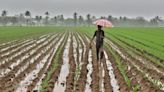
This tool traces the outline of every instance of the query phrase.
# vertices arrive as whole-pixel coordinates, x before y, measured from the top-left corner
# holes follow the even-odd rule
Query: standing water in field
[[[145,72],[137,65],[133,62],[132,63],[133,60],[129,58],[125,55],[124,54],[115,44],[108,40],[108,42],[109,42],[111,47],[116,51],[117,51],[118,54],[124,59],[129,61],[129,63],[130,61],[132,65],[138,69],[136,70],[138,70],[142,73],[144,73],[144,77],[146,78],[151,82],[155,84],[160,87],[160,90],[164,90],[163,86],[164,88],[164,84],[160,81],[157,79],[155,79],[149,75],[149,74]]]
[[[49,62],[45,70],[45,72],[42,76],[40,80],[39,78],[39,80],[35,86],[33,90],[39,90],[41,88],[42,80],[46,75],[46,71],[47,71],[51,63],[51,61],[52,61],[55,54],[57,50],[64,38],[64,35],[57,43],[54,47],[53,52],[50,58],[47,62]],[[58,36],[57,39],[59,38]],[[56,41],[55,40],[55,42],[56,42]]]
[[[110,83],[111,81],[111,85],[113,89],[113,92],[119,92],[119,86],[115,77],[114,73],[113,69],[114,70],[110,61],[106,52],[104,50],[104,54],[106,59],[106,63],[109,71],[109,75],[111,79]]]
[[[100,80],[99,78],[99,84],[100,92],[104,92],[104,80],[105,72],[103,67],[103,63],[102,62],[104,61],[101,61],[99,65],[99,76]]]
[[[49,54],[48,52],[46,56],[44,56],[44,58],[39,62],[38,62],[34,70],[29,73],[25,78],[23,81],[21,81],[19,85],[21,85],[17,88],[16,92],[23,91],[27,91],[27,86],[31,84],[33,79],[35,79],[38,75],[39,71],[41,71],[41,70],[46,62],[47,62],[48,57],[50,56],[50,51]],[[55,42],[52,43],[43,50],[42,49],[41,53],[38,55],[41,56],[41,54],[46,53],[54,43]],[[39,59],[37,58],[35,59],[33,60],[35,60]],[[32,61],[35,62],[37,61]]]
[[[91,50],[89,51],[88,62],[89,62],[87,66],[88,73],[87,76],[87,83],[85,88],[85,92],[91,92],[92,91],[90,85],[91,87],[91,82],[92,80],[91,75],[93,71],[92,60],[92,51]]]
[[[60,74],[56,83],[55,84],[53,91],[54,92],[64,92],[66,87],[66,78],[69,73],[69,66],[70,68],[69,63],[69,50],[71,41],[70,36],[69,36],[66,46],[64,50],[63,59],[63,64],[61,68]]]
[[[79,65],[77,65],[80,69],[81,71],[81,67],[83,63],[82,61],[83,57],[83,53],[85,52],[83,52],[85,48],[82,47],[83,43],[81,45],[80,41],[80,37],[78,40],[77,38],[77,42],[79,42],[79,44],[77,43],[75,43],[79,45],[78,53],[79,51],[79,58],[78,56]],[[79,76],[78,75],[78,77],[79,77]]]
[[[77,50],[76,52],[77,46],[77,42],[75,38],[75,36],[73,36],[73,53],[75,61],[76,66],[78,64],[77,61],[77,57],[78,59],[77,54]]]
[[[37,77],[37,75],[42,68],[46,62],[48,57],[48,55],[46,56],[45,57],[41,62],[37,64],[36,69],[28,74],[28,76],[26,76],[26,78],[22,81],[21,81],[19,85],[21,85],[17,88],[16,92],[26,92],[27,90],[27,86],[31,83],[33,79]]]

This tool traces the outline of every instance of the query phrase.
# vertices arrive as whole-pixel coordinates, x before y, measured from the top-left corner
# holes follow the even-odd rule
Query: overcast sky
[[[89,13],[93,15],[98,16],[103,15],[101,16],[106,16],[110,14],[114,16],[127,16],[131,17],[142,16],[149,18],[159,15],[159,16],[164,17],[164,0],[0,0],[0,11],[4,10],[4,9],[8,11],[8,15],[14,15],[19,13],[23,13],[27,10],[31,11],[32,15],[42,15],[45,13],[43,12],[49,11],[51,16],[57,15],[59,14],[63,14],[67,17],[72,17],[72,14],[76,11],[78,14],[85,15]]]

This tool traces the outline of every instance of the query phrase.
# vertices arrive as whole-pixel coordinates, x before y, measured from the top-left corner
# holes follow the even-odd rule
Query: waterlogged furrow
[[[36,45],[34,44],[30,44],[30,46],[23,48],[21,49],[24,49],[20,51],[15,54],[13,54],[5,59],[6,60],[2,60],[2,62],[0,64],[1,66],[5,66],[3,65],[9,62],[13,59],[17,57],[17,56],[22,54],[24,52],[28,50],[34,46],[32,45]],[[34,41],[32,42],[30,43],[32,43],[36,42]],[[1,67],[4,69],[6,67]]]
[[[5,58],[2,60],[2,58],[1,58],[2,62],[0,62],[0,64],[1,66],[4,66],[0,68],[3,68],[4,69],[6,67],[5,65],[7,64],[8,65],[8,64],[11,64],[12,62],[9,62],[10,61],[13,60],[13,62],[16,61],[17,58],[19,58],[20,56],[23,57],[25,53],[27,53],[27,51],[28,51],[33,48],[33,46],[36,46],[37,44],[39,44],[43,42],[46,40],[46,38],[41,38],[41,39],[39,39],[38,41],[34,40],[31,43],[32,43],[26,46],[25,44],[25,47],[23,47],[23,48],[21,47],[20,50],[17,50],[14,53],[11,53],[11,55],[8,55],[5,60]],[[23,56],[22,56],[23,53]],[[48,37],[47,37],[48,38]],[[21,49],[22,48],[22,49]]]
[[[76,66],[78,65],[77,58],[78,60],[77,54],[77,50],[76,52],[77,46],[77,39],[76,41],[75,36],[73,36],[73,51],[75,62]]]
[[[85,45],[84,41],[78,33],[78,36],[81,41],[83,45],[83,54],[81,56],[85,56],[86,48],[86,43]],[[89,41],[88,40],[88,42],[89,42]],[[82,58],[83,58],[84,57],[82,57]]]
[[[134,61],[132,60],[123,54],[117,46],[110,41],[108,40],[109,43],[112,48],[116,51],[117,51],[118,54],[124,59],[128,61],[132,63],[131,64],[135,67],[137,68],[137,70],[144,74],[145,77],[151,82],[159,87],[160,87],[161,90],[164,90],[163,88],[164,86],[163,82],[162,84],[158,79],[153,79],[149,74],[144,72],[144,71],[140,69],[140,67],[133,62],[130,61]]]
[[[22,81],[20,82],[19,87],[18,87],[16,92],[22,91],[26,92],[24,91],[27,91],[27,87],[32,81],[32,80],[36,78],[38,73],[40,72],[38,71],[42,71],[41,70],[46,62],[47,62],[48,57],[50,56],[51,52],[50,52],[45,55],[47,56],[43,56],[45,57],[38,63],[37,63],[36,67],[33,71],[28,74],[28,76],[26,76],[26,78]],[[43,50],[42,54],[46,53],[49,49],[52,49],[50,48],[54,45],[52,44],[55,44],[56,41],[52,41],[54,42],[52,43],[47,47]]]
[[[45,70],[45,72],[39,80],[39,81],[35,86],[33,90],[34,91],[35,90],[39,90],[41,87],[42,81],[46,75],[48,68],[52,66],[50,65],[52,61],[53,63],[53,60],[54,56],[60,45],[64,38],[65,37],[61,35],[62,37],[57,43],[50,58],[47,62],[49,62]]]
[[[40,46],[36,47],[37,45],[37,44],[42,43],[42,41],[38,41],[35,45],[34,43],[34,46],[37,48],[30,51],[32,52],[27,53],[19,59],[17,60],[15,60],[17,61],[12,63],[11,61],[12,64],[9,66],[9,69],[8,66],[6,70],[6,68],[2,69],[1,70],[1,75],[0,76],[3,77],[11,71],[18,65],[24,61],[26,59],[27,59],[32,55],[40,48],[44,45],[48,43],[46,42],[44,42],[43,45],[39,45]],[[28,64],[27,62],[25,67],[23,67],[21,68],[23,69],[19,70],[18,75],[19,73],[20,72],[22,72],[20,71],[24,69],[25,69],[25,68]],[[53,37],[50,39],[51,40]],[[44,39],[43,41],[45,41]],[[31,46],[30,45],[30,47],[31,47]],[[17,74],[16,73],[16,75],[17,75]]]
[[[14,48],[29,41],[32,40],[33,40],[33,38],[31,39],[24,39],[20,41],[21,40],[13,40],[13,41],[1,44],[0,45],[0,53],[6,52],[10,51],[9,52],[11,51],[9,49],[13,50],[11,49]],[[39,37],[39,39],[43,38],[49,35],[52,35],[50,34],[45,34],[47,35],[43,35]]]
[[[109,59],[107,54],[105,50],[104,53],[104,55],[106,60],[106,64],[109,71],[110,81],[113,91],[114,92],[119,92],[119,88],[120,88],[117,81],[115,77],[114,70],[112,66],[112,64]]]
[[[87,78],[86,82],[87,81],[85,88],[85,92],[92,92],[91,85],[92,80],[93,81],[91,77],[91,75],[93,71],[93,64],[92,66],[93,61],[92,63],[93,60],[92,57],[93,59],[92,55],[92,51],[90,48],[88,55],[88,60],[87,71],[88,69]],[[88,43],[90,42],[90,40],[85,34],[85,37]]]
[[[81,67],[82,67],[82,51],[83,49],[82,49],[81,43],[78,44],[79,40],[78,38],[76,39],[75,36],[73,36],[73,55],[74,55],[75,63],[76,64],[76,71],[75,71],[75,76],[74,76],[74,90],[76,90],[76,85],[78,80],[81,72],[80,71],[81,71]],[[79,48],[77,52],[77,44],[78,44]],[[77,53],[79,54],[79,57],[77,57]],[[75,35],[75,34],[74,34]]]
[[[23,46],[21,45],[24,45],[30,42],[37,40],[37,39],[29,38],[31,39],[25,39],[21,41],[16,41],[8,46],[0,49],[0,57],[4,57],[5,53],[6,55],[13,52],[13,50],[14,52],[16,48],[17,49],[21,47]],[[45,38],[51,35],[52,34],[48,34],[38,37],[38,39],[41,39]]]
[[[156,60],[152,60],[147,57],[146,59],[143,55],[143,53],[140,53],[143,51],[138,51],[138,49],[132,46],[126,42],[125,42],[120,39],[116,37],[115,36],[116,40],[117,40],[121,43],[125,45],[127,48],[125,49],[129,49],[127,53],[131,55],[131,57],[132,57],[137,60],[141,62],[140,63],[144,64],[144,66],[148,69],[153,70],[151,71],[156,71],[160,76],[161,74],[163,78],[164,75],[162,66],[160,62],[156,62]]]
[[[34,56],[35,58],[38,54],[37,55],[38,51],[40,52],[42,52],[38,50],[41,50],[44,46],[48,45],[49,41],[48,43],[49,40],[45,42],[37,47],[38,48],[34,50],[29,54],[29,58],[27,58],[17,66],[15,67],[14,67],[13,71],[11,71],[8,73],[9,74],[4,77],[1,78],[6,80],[10,79],[10,77],[14,76],[14,77],[20,74],[21,72],[22,71],[27,68],[28,65],[30,65],[30,62],[26,62],[32,60]],[[55,38],[50,39],[52,40]]]
[[[9,42],[3,43],[0,44],[0,49],[2,49],[11,45],[17,42],[18,42],[18,40],[14,40]]]
[[[19,43],[9,46],[10,47],[6,47],[2,49],[1,49],[0,53],[0,57],[5,57],[3,55],[7,53],[11,53],[13,50],[18,48],[22,45],[32,41],[34,39],[29,39],[24,41],[23,41]]]
[[[100,92],[104,92],[105,91],[104,86],[104,81],[105,73],[103,65],[103,63],[101,63],[105,61],[101,61],[99,63],[99,88]]]
[[[34,63],[35,60],[40,56],[42,55],[40,54],[44,52],[42,49],[41,53],[38,53],[34,58],[30,58],[32,59],[27,63],[16,73],[15,74],[16,77],[18,75],[27,68],[30,64]],[[37,50],[43,46],[46,46],[44,45],[48,44],[48,40],[47,42],[44,42],[43,45],[38,46],[38,48],[37,49],[32,51],[30,54],[31,55],[35,53],[36,51],[37,53]],[[50,42],[51,39],[49,39]]]
[[[92,58],[92,52],[93,51],[89,50],[88,61],[89,62],[87,66],[88,73],[87,74],[87,82],[85,88],[85,92],[92,92],[91,88],[90,85],[91,87],[91,82],[92,80],[91,75],[93,71]]]
[[[74,90],[74,78],[76,69],[76,65],[74,60],[73,51],[73,39],[71,35],[71,44],[69,50],[69,63],[71,67],[69,67],[69,73],[66,80],[66,88],[65,92],[70,92]]]
[[[126,52],[129,53],[131,56],[132,57],[137,60],[141,63],[145,65],[146,68],[154,71],[158,71],[156,72],[158,73],[163,76],[164,76],[164,73],[162,68],[157,65],[159,64],[153,64],[155,63],[149,60],[148,61],[148,57],[146,60],[143,56],[141,52],[141,54],[137,53],[135,48],[132,47],[134,46],[132,46],[118,38],[116,38],[120,43],[120,40],[123,44],[127,45],[127,49],[131,50],[131,52]]]
[[[78,46],[79,44],[79,55],[78,60],[79,58],[79,64],[76,69],[79,69],[77,71],[78,73],[76,78],[76,82],[79,78],[80,77],[80,73],[82,66],[84,63],[83,61],[85,56],[86,50],[86,45],[83,40],[81,36],[77,33],[77,39],[79,42]],[[77,43],[76,42],[76,44],[77,44]],[[75,83],[75,85],[76,85],[76,84]]]
[[[78,76],[80,77],[76,78],[78,80],[75,80],[74,85],[74,91],[80,92],[84,92],[85,90],[86,81],[87,77],[87,71],[88,57],[89,50],[87,44],[88,46],[88,44],[85,38],[81,35],[80,34],[79,32],[77,35],[76,33],[77,40],[80,45],[81,43],[82,49],[83,47],[82,52],[81,61],[79,61],[79,65],[78,69],[75,69],[79,71],[76,71],[76,75],[80,75]],[[80,41],[80,38],[78,36],[80,35],[81,39]],[[84,51],[84,48],[88,50]],[[80,64],[81,62],[81,66]],[[85,48],[86,47],[88,48]]]
[[[104,60],[102,58],[100,61],[96,61],[98,62],[99,74],[99,90],[100,92],[104,92],[105,91],[104,84],[105,70],[103,64]],[[86,38],[88,42],[90,42],[89,38],[85,35],[85,39]]]
[[[69,72],[69,66],[70,68],[69,63],[69,51],[71,40],[71,38],[69,34],[68,40],[64,49],[64,52],[62,58],[63,56],[63,64],[61,68],[61,69],[57,82],[56,82],[54,87],[53,92],[64,92],[66,88],[66,77],[68,76]]]
[[[157,72],[163,76],[164,76],[164,72],[163,72],[157,68],[157,67],[150,63],[150,61],[148,61],[145,59],[139,56],[131,56],[133,57],[137,60],[138,60],[143,64],[149,69],[157,71]]]
[[[62,68],[63,58],[62,57],[65,45],[66,45],[67,40],[65,40],[69,38],[68,37],[67,32],[65,36],[64,34],[64,38],[61,43],[59,48],[58,49],[54,58],[51,66],[48,70],[49,70],[48,75],[43,79],[42,88],[39,90],[42,92],[52,92],[56,82],[58,78],[59,73],[60,75],[61,66]]]
[[[91,75],[92,79],[92,81],[91,84],[92,82],[91,89],[92,87],[92,92],[99,92],[100,91],[99,88],[99,71],[98,62],[96,58],[96,52],[95,48],[93,49],[92,50],[93,54],[92,52],[93,60],[93,64],[92,62],[93,66],[93,71]]]
[[[82,48],[82,49],[79,49],[79,62],[80,62],[80,66],[84,63],[82,62],[84,56],[85,56],[85,52],[86,52],[86,44],[84,42],[82,38],[78,33],[79,40],[81,41],[82,45],[80,43],[79,46],[80,48]],[[82,46],[82,45],[84,45]],[[81,69],[81,67],[80,68]]]
[[[16,91],[17,92],[26,92],[27,91],[27,87],[32,81],[36,76],[47,60],[48,56],[48,54],[41,62],[37,64],[36,69],[34,70],[26,76],[26,78],[22,81],[20,83]]]
[[[2,54],[1,55],[1,59],[4,57],[6,57],[17,51],[19,51],[19,49],[21,49],[29,45],[30,45],[35,42],[35,40],[31,40],[31,41],[25,43],[17,48],[11,50]]]
[[[30,59],[30,62],[28,62],[29,64],[27,68],[23,70],[20,74],[15,77],[13,82],[11,81],[7,84],[6,84],[5,89],[6,91],[9,90],[7,91],[16,90],[15,88],[17,88],[18,84],[19,83],[33,70],[34,70],[36,65],[44,58],[45,55],[46,57],[46,53],[50,51],[50,48],[47,52],[45,49],[46,47],[50,45],[50,43],[52,43],[55,38],[52,39],[45,42],[48,44],[45,44],[41,49],[40,47],[39,51],[37,51],[33,57],[36,59]],[[12,83],[14,84],[9,84]],[[5,80],[7,80],[6,78]]]
[[[37,85],[38,82],[39,84],[41,80],[39,80],[43,78],[41,77],[46,75],[45,74],[44,72],[46,72],[48,67],[50,66],[51,62],[50,63],[50,58],[51,58],[54,52],[54,48],[53,51],[52,49],[49,57],[48,57],[46,62],[37,75],[28,86],[27,90],[28,88],[28,91],[32,92],[30,91],[34,91],[38,90],[39,89],[39,85]],[[35,87],[35,90],[34,89]]]

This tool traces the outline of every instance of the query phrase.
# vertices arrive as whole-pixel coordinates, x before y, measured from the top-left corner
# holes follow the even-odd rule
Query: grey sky
[[[116,16],[126,16],[133,17],[140,16],[144,16],[148,18],[153,17],[157,15],[164,17],[164,0],[0,0],[0,11],[5,10],[3,9],[7,10],[9,15],[14,15],[19,13],[23,13],[27,10],[30,10],[33,16],[34,15],[42,15],[45,13],[43,12],[49,11],[52,16],[60,14],[64,14],[67,17],[72,17],[72,15],[75,11],[79,13],[77,14],[85,15],[89,13],[93,15],[100,16],[100,15],[107,16],[110,14]]]

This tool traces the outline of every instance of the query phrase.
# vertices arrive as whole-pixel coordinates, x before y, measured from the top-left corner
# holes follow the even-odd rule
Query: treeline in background
[[[121,27],[164,27],[164,19],[163,21],[162,17],[156,16],[153,18],[149,20],[147,20],[143,17],[139,16],[135,18],[129,18],[125,16],[115,17],[111,15],[98,17],[94,16],[95,15],[88,14],[85,16],[79,15],[79,14],[75,12],[72,16],[72,18],[64,18],[64,15],[59,15],[52,17],[50,17],[50,13],[48,12],[43,13],[46,14],[43,16],[37,15],[34,17],[32,17],[32,13],[29,11],[25,11],[24,13],[18,14],[14,16],[8,16],[8,11],[4,10],[3,10],[0,17],[0,26],[62,26],[92,26],[92,22],[96,20],[97,19],[106,19],[112,22],[114,26]]]

